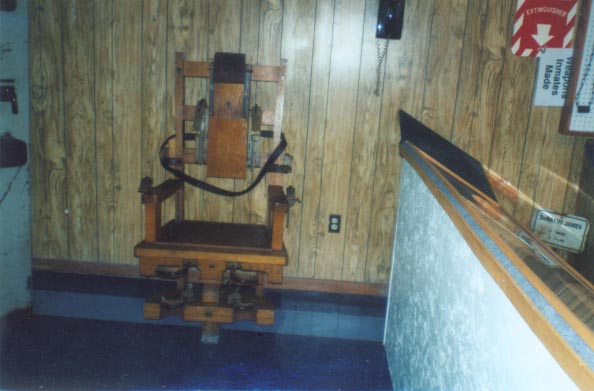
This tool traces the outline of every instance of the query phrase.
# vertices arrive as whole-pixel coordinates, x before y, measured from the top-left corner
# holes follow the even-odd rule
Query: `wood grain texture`
[[[399,189],[400,161],[398,153],[398,144],[400,140],[397,124],[398,109],[402,109],[418,117],[422,112],[423,89],[415,87],[423,84],[426,70],[424,66],[429,48],[429,39],[433,1],[419,3],[407,4],[404,23],[411,28],[403,31],[403,40],[391,42],[387,54],[378,139],[375,158],[374,184],[372,190],[371,212],[367,258],[365,269],[365,281],[374,282],[385,281],[389,274]],[[415,37],[414,41],[406,37]]]
[[[282,47],[281,57],[289,62],[285,82],[285,105],[282,128],[288,142],[288,152],[293,156],[292,173],[284,177],[285,186],[294,186],[297,198],[304,199],[304,175],[306,163],[306,147],[308,132],[308,108],[310,97],[310,87],[312,75],[312,65],[316,2],[311,0],[296,2],[285,2],[283,18]],[[285,242],[289,255],[290,262],[285,271],[286,276],[297,276],[300,258],[299,254],[301,225],[303,209],[302,204],[298,203],[289,210],[289,225],[285,232]]]
[[[172,77],[175,71],[174,57],[176,52],[184,52],[189,60],[208,61],[208,32],[204,26],[208,26],[209,6],[209,0],[190,1],[186,0],[176,0],[168,2],[168,12],[167,69],[166,76],[168,81],[166,94],[169,98],[167,116],[167,124],[168,134],[172,133],[174,128],[174,85]],[[191,186],[186,186],[184,191],[185,197],[185,215],[187,219],[202,219],[203,203],[203,193],[198,189]],[[199,100],[208,96],[208,80],[186,80],[186,103],[194,106]],[[205,167],[196,165],[186,165],[186,171],[189,175],[201,179],[205,179]],[[164,209],[165,221],[169,221],[173,216],[166,202]]]
[[[517,186],[522,162],[522,156],[530,114],[536,62],[532,61],[524,61],[524,58],[514,56],[510,50],[506,50],[499,96],[496,107],[497,115],[491,146],[490,155],[486,162],[489,167],[516,186]],[[511,9],[508,18],[510,22],[508,26],[512,26],[515,14]],[[501,201],[506,210],[513,208],[505,199]],[[517,88],[520,79],[522,83],[522,88]]]
[[[142,238],[142,227],[143,221],[142,210],[137,191],[141,173],[141,79],[142,75],[141,58],[141,47],[142,25],[140,15],[142,15],[142,2],[137,0],[114,2],[113,40],[113,68],[114,75],[113,88],[114,132],[115,136],[114,147],[114,212],[116,216],[114,230],[114,245],[116,249],[114,256],[117,262],[126,263],[136,262],[130,249]]]
[[[466,16],[466,24],[464,30],[464,36],[460,62],[460,74],[465,76],[459,78],[456,94],[456,102],[452,128],[448,139],[452,141],[455,145],[465,147],[468,145],[468,140],[474,125],[474,121],[476,116],[477,87],[479,82],[478,72],[479,74],[482,46],[484,41],[485,23],[487,16],[487,8],[489,1],[476,2],[474,1],[469,1]]]
[[[282,33],[282,14],[283,12],[281,0],[262,0],[260,4],[260,25],[258,45],[258,63],[262,65],[280,65],[280,60]],[[262,224],[266,222],[267,209],[266,196],[267,192],[268,178],[264,180],[252,191],[251,198],[251,206],[250,223],[257,224]],[[276,84],[260,82],[256,86],[256,103],[260,106],[274,111],[276,100]],[[273,140],[267,139],[263,139],[260,144],[261,151],[267,154],[271,153],[275,146]]]
[[[61,0],[51,1],[34,1],[29,5],[30,15],[29,27],[31,36],[30,53],[30,77],[31,155],[33,253],[46,257],[69,258],[68,237],[68,221],[66,213],[68,206],[66,163],[66,155],[63,118],[63,76],[62,23]]]
[[[515,9],[514,0],[407,1],[402,39],[389,42],[385,68],[380,74],[380,97],[374,96],[377,50],[374,32],[378,0],[356,1],[315,0],[299,1],[261,0],[104,0],[53,0],[30,2],[31,114],[31,167],[33,210],[33,251],[36,256],[46,258],[83,259],[117,263],[135,262],[131,248],[142,236],[143,218],[137,187],[142,175],[153,175],[156,184],[168,177],[159,164],[156,151],[165,137],[174,131],[175,52],[183,52],[190,60],[209,61],[216,51],[245,52],[249,64],[275,65],[287,58],[283,128],[294,160],[292,173],[283,177],[284,185],[293,185],[302,203],[292,208],[284,239],[290,258],[287,276],[384,283],[388,277],[399,186],[400,158],[396,149],[400,139],[397,114],[401,108],[427,123],[530,198],[504,201],[504,206],[523,222],[529,221],[534,197],[540,207],[573,213],[583,152],[583,141],[556,136],[558,109],[538,109],[531,106],[536,60],[511,56],[508,42]],[[266,222],[265,180],[254,193],[235,199],[207,194],[185,185],[185,214],[188,219],[235,222]],[[252,82],[252,104],[261,104],[269,119],[274,119],[274,86],[264,82]],[[189,107],[208,95],[208,79],[187,80],[185,99]],[[214,183],[235,191],[245,188],[255,175],[249,169],[246,180],[213,179]],[[327,234],[329,212],[343,214],[342,234]],[[205,180],[206,167],[188,164],[185,172]],[[164,222],[173,218],[173,198],[163,204]],[[82,20],[88,20],[86,30],[74,33]],[[262,150],[269,151],[272,144],[267,139]],[[68,13],[75,6],[83,12]]]
[[[570,174],[571,162],[571,158],[567,158],[573,153],[574,147],[574,137],[562,134],[556,131],[561,117],[561,110],[555,108],[550,110],[547,125],[543,130],[544,138],[542,149],[542,159],[538,179],[535,188],[534,202],[538,207],[563,212],[566,191],[568,186],[567,179]]]
[[[594,149],[594,141],[590,140],[588,144],[580,143],[583,151],[587,146],[590,150],[590,157],[585,155],[581,160],[582,165],[578,190],[575,202],[575,214],[586,219],[591,222],[594,221],[594,158],[591,153]],[[584,252],[570,255],[569,258],[571,265],[590,281],[594,283],[594,265],[591,261],[594,256],[594,230],[591,226],[587,236]]]
[[[504,69],[504,59],[508,50],[508,16],[514,9],[515,2],[511,0],[489,0],[484,23],[484,29],[478,73],[478,80],[474,112],[473,124],[466,139],[468,140],[467,144],[463,143],[457,144],[484,164],[488,164],[493,136],[497,129],[496,121],[500,114],[497,103],[502,89],[501,81]],[[467,73],[461,77],[471,77]]]
[[[65,106],[69,109],[64,111],[64,128],[67,157],[66,164],[67,186],[64,190],[68,192],[68,232],[69,256],[75,259],[94,262],[97,258],[97,225],[92,223],[97,219],[96,159],[95,138],[94,54],[93,50],[94,32],[93,4],[84,0],[70,0],[62,2],[62,30],[65,55],[63,59],[64,87],[63,97]]]
[[[378,1],[370,1],[366,3],[363,33],[361,61],[358,80],[358,91],[356,117],[352,146],[352,159],[350,171],[350,181],[346,221],[344,257],[341,279],[355,281],[364,274],[367,257],[367,250],[369,234],[369,227],[371,223],[371,206],[373,194],[367,190],[372,188],[375,171],[375,160],[370,158],[376,155],[381,109],[381,94],[385,68],[384,66],[378,74],[377,64],[378,44],[375,35]],[[377,87],[379,95],[375,95]],[[383,47],[380,43],[379,50]]]
[[[466,13],[468,0],[434,0],[429,52],[426,65],[428,70],[425,76],[422,113],[421,120],[428,126],[447,138],[451,132],[451,127],[455,110],[456,102],[453,98],[458,84],[458,78],[466,76],[460,73],[460,65],[466,19]]]
[[[302,207],[298,275],[303,277],[310,278],[314,277],[315,270],[319,252],[317,247],[320,197],[321,193],[321,175],[323,160],[323,150],[328,99],[328,93],[333,20],[334,16],[334,0],[323,0],[317,2],[316,8],[315,33],[313,45],[312,70],[310,87],[312,92],[309,100],[308,117],[308,130],[306,146]]]
[[[165,178],[165,173],[158,160],[159,148],[163,140],[167,137],[166,120],[168,96],[162,92],[166,90],[167,76],[167,2],[162,0],[143,1],[142,43],[144,42],[142,49],[141,108],[141,130],[142,150],[141,177],[149,176],[153,178],[155,184],[161,183]]]
[[[242,118],[225,118],[212,116],[209,122],[209,129],[207,167],[207,177],[236,178],[245,178],[246,174],[246,149],[247,121]]]
[[[325,279],[341,279],[345,238],[344,229],[337,234],[328,233],[327,224],[329,214],[341,214],[346,221],[348,217],[348,203],[353,136],[355,124],[355,112],[352,108],[357,107],[357,87],[360,71],[361,46],[363,30],[363,20],[359,19],[354,24],[352,15],[363,14],[364,4],[359,1],[337,1],[335,7],[329,88],[323,156],[320,213],[318,224],[318,249],[323,254],[334,254],[316,266],[315,277]]]
[[[567,180],[567,188],[564,201],[563,212],[567,214],[577,213],[578,209],[577,203],[577,199],[579,195],[580,189],[581,178],[584,174],[581,172],[584,170],[583,165],[585,157],[584,152],[586,143],[588,139],[580,137],[576,137],[575,140],[573,150],[571,154],[571,163],[569,173]]]
[[[542,159],[544,136],[542,129],[547,127],[549,111],[549,108],[539,107],[533,107],[528,126],[526,141],[523,154],[524,158],[517,187],[520,192],[523,196],[519,197],[518,202],[513,209],[513,214],[516,219],[525,226],[529,226],[534,206],[534,200]]]
[[[97,227],[97,239],[98,261],[105,262],[113,262],[115,258],[114,231],[115,221],[114,186],[114,162],[113,95],[113,22],[114,18],[113,11],[113,4],[109,2],[95,2],[94,14],[95,36],[94,44],[95,52],[95,137],[96,165],[97,217],[96,223]]]

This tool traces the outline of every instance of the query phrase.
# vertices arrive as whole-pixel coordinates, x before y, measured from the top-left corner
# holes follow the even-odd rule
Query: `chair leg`
[[[205,344],[218,344],[219,339],[220,327],[219,323],[209,322],[204,322],[202,328],[201,342]],[[215,284],[205,284],[202,289],[202,302],[206,304],[218,304],[220,295],[220,286]]]

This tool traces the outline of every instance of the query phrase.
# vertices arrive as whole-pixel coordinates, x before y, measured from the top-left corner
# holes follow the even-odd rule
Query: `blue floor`
[[[34,316],[29,319],[0,324],[0,389],[7,390],[328,390],[392,390],[384,348],[377,336],[382,333],[385,299],[356,296],[280,291],[267,291],[267,296],[278,306],[276,327],[256,327],[241,324],[222,330],[219,345],[201,345],[199,325],[174,319],[157,322],[138,320],[135,305],[159,287],[160,281],[35,273]],[[110,301],[118,311],[95,307]],[[100,314],[99,319],[90,319],[93,309]],[[381,319],[380,330],[362,330],[375,327]],[[90,304],[91,308],[81,311]]]
[[[157,321],[145,320],[142,312],[144,299],[154,293],[174,287],[174,283],[148,279],[137,279],[42,272],[36,272],[34,276],[34,313],[44,315],[131,322],[137,323],[179,325],[199,327],[198,323],[188,323],[176,317],[167,318]],[[224,326],[224,328],[237,330],[374,341],[382,341],[385,320],[386,298],[376,297],[309,292],[269,290],[265,293],[266,298],[275,305],[275,326],[258,326],[250,322],[238,322]]]

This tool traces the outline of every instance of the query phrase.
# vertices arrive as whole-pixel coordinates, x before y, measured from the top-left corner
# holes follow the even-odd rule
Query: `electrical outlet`
[[[333,214],[329,215],[329,221],[328,232],[333,233],[338,233],[340,232],[341,224],[341,215],[338,215]]]

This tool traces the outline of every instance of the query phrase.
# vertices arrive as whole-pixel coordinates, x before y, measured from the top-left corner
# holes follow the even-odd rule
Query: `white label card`
[[[540,209],[534,215],[532,221],[531,228],[535,235],[545,242],[552,246],[574,252],[581,252],[584,248],[589,228],[589,221],[581,217],[570,215],[562,215],[548,210]]]
[[[537,77],[535,84],[534,101],[534,106],[564,106],[571,75],[571,68],[573,61],[572,53],[574,48],[566,48],[564,49],[546,49],[539,58]]]

